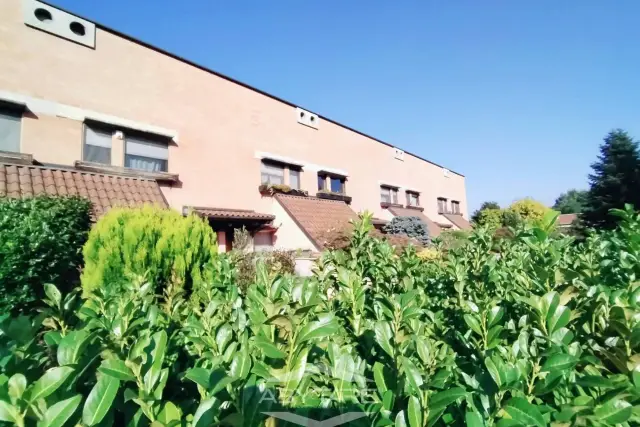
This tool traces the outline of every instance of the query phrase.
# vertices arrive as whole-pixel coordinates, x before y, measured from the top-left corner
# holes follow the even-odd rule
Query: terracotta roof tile
[[[274,215],[255,212],[256,211],[249,210],[214,208],[185,206],[186,210],[194,212],[199,215],[210,218],[233,219],[239,219],[272,221],[275,217]]]
[[[404,208],[398,207],[389,207],[388,210],[395,216],[416,217],[426,224],[429,232],[429,237],[437,237],[441,234],[442,230],[440,226],[439,226],[425,215],[422,211],[415,209]]]
[[[163,207],[168,207],[166,202],[156,181],[143,178],[100,174],[72,169],[26,165],[0,164],[0,196],[5,196],[17,198],[26,198],[45,193],[51,195],[77,195],[88,198],[92,202],[94,216],[98,217],[114,206],[140,206],[144,204],[153,204]]]
[[[557,222],[558,226],[569,226],[573,224],[573,222],[577,220],[578,216],[577,214],[560,214],[557,219]]]
[[[322,247],[321,239],[327,232],[333,228],[343,227],[348,224],[350,220],[357,219],[358,215],[345,203],[341,201],[335,201],[310,197],[303,197],[278,194],[275,197],[285,210],[319,249],[323,248]]]
[[[451,222],[457,227],[462,230],[471,230],[472,228],[470,222],[466,220],[463,216],[458,214],[454,214],[444,213],[443,215]]]

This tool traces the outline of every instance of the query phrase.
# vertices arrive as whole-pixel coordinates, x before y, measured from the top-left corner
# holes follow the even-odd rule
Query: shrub
[[[18,311],[25,310],[29,304],[44,297],[43,283],[53,283],[63,288],[73,286],[79,278],[79,269],[82,263],[81,249],[86,240],[91,223],[90,218],[90,204],[86,199],[77,197],[58,197],[43,196],[23,200],[0,198],[0,314],[9,310]]]
[[[503,211],[500,209],[485,209],[478,212],[476,221],[475,221],[478,225],[487,227],[494,230],[502,226],[504,218]]]
[[[99,288],[119,285],[138,277],[143,277],[159,291],[169,284],[188,290],[206,279],[206,270],[216,255],[217,250],[215,234],[207,222],[196,215],[191,214],[186,217],[175,211],[146,206],[142,208],[132,209],[124,208],[111,210],[98,221],[91,231],[83,251],[85,264],[81,279],[85,296]]]
[[[511,226],[511,223],[516,223],[520,220],[529,224],[537,224],[550,209],[550,208],[539,202],[532,199],[526,198],[525,199],[519,200],[510,205],[505,214],[505,221],[506,221],[505,225]]]
[[[414,238],[420,243],[424,245],[428,244],[430,242],[428,229],[426,224],[424,224],[418,217],[405,217],[399,216],[394,218],[383,227],[383,231],[388,234],[395,235],[405,235],[409,237]]]
[[[265,427],[284,424],[276,419],[280,411],[318,420],[349,412],[362,413],[350,426],[580,426],[639,426],[640,384],[639,372],[640,296],[640,216],[628,207],[613,213],[620,219],[618,230],[592,233],[582,243],[548,232],[555,218],[547,215],[539,226],[515,229],[513,239],[494,242],[492,230],[481,228],[470,233],[466,247],[450,249],[438,259],[423,261],[412,246],[396,256],[390,243],[372,237],[370,215],[355,223],[349,247],[323,253],[313,278],[270,275],[262,262],[257,264],[256,278],[243,294],[221,268],[210,283],[203,285],[199,304],[180,296],[169,300],[143,281],[128,282],[118,289],[107,288],[96,291],[81,306],[75,294],[64,296],[48,285],[44,318],[0,316],[0,421],[20,425],[229,425]]]
[[[259,252],[246,252],[234,250],[231,255],[237,273],[236,277],[239,288],[244,291],[256,281],[258,265],[264,265],[266,271],[270,274],[276,276],[281,276],[295,273],[295,256],[294,251],[278,250]]]

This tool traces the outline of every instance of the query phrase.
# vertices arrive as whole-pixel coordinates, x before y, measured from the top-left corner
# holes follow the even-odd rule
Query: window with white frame
[[[22,116],[21,112],[15,111],[11,109],[6,109],[2,108],[0,111],[0,151],[19,152],[20,148],[21,122]]]
[[[386,186],[380,186],[381,196],[381,202],[391,204],[398,204],[398,189],[394,187]]]
[[[414,191],[406,191],[407,199],[407,206],[415,207],[419,207],[420,206],[419,199],[419,193]]]
[[[261,184],[278,185],[284,184],[284,170],[285,168],[283,164],[280,164],[263,160],[261,166]]]
[[[108,165],[112,164],[111,156],[112,148],[113,129],[96,124],[91,124],[85,123],[84,128],[84,136],[83,159],[85,161]]]
[[[453,201],[452,199],[451,203],[452,213],[455,214],[459,215],[461,213],[460,210],[460,203],[457,201]]]
[[[125,133],[125,167],[152,172],[168,172],[168,141],[164,138],[148,135],[136,133]]]

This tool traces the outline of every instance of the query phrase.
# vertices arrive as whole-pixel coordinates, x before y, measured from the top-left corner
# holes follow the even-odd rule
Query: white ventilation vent
[[[443,174],[445,178],[449,178],[450,174],[450,171],[448,169],[444,168],[443,169]]]
[[[319,124],[319,119],[318,115],[307,111],[300,108],[296,108],[296,114],[298,123],[317,129]]]
[[[35,0],[23,0],[23,18],[26,25],[33,27],[83,45],[93,48],[95,48],[95,24],[53,7]]]
[[[394,147],[394,158],[398,160],[404,161],[404,157],[405,153],[403,150]]]

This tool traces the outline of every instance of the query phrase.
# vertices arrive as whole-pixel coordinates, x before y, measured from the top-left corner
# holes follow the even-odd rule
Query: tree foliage
[[[388,234],[395,235],[405,235],[409,237],[414,238],[420,243],[425,245],[429,243],[429,232],[426,224],[416,217],[402,216],[396,216],[383,227],[383,231]]]
[[[561,194],[556,200],[553,206],[553,209],[563,214],[581,213],[585,204],[587,195],[587,191],[581,190],[572,189]]]
[[[482,215],[483,211],[488,210],[499,210],[501,209],[498,203],[493,201],[486,201],[481,204],[480,208],[473,213],[471,217],[471,221],[476,224],[483,225],[482,220]]]
[[[85,199],[77,197],[59,197],[42,196],[23,200],[18,199],[0,198],[0,314],[9,310],[18,311],[25,309],[28,305],[44,296],[43,283],[53,283],[66,289],[75,284],[79,277],[79,268],[82,263],[81,249],[86,240],[90,225],[90,203]]]
[[[474,221],[477,225],[489,227],[491,229],[497,229],[503,225],[503,211],[500,209],[485,209],[479,211],[477,217]]]
[[[514,202],[505,210],[505,226],[514,226],[521,221],[529,224],[537,224],[545,215],[550,209],[540,202],[529,198],[525,198]]]
[[[90,232],[88,240],[83,250],[85,265],[81,279],[85,295],[103,287],[118,286],[125,282],[140,278],[152,283],[155,289],[162,289],[170,283],[177,288],[188,290],[205,280],[208,266],[216,256],[217,250],[215,234],[207,222],[194,214],[185,217],[176,211],[146,206],[138,209],[112,209],[99,220]]]
[[[422,259],[411,246],[398,255],[389,243],[372,237],[370,214],[354,225],[351,243],[345,250],[325,251],[312,278],[272,275],[259,263],[255,282],[241,293],[226,255],[215,257],[210,268],[215,274],[199,288],[199,298],[154,291],[152,284],[133,280],[119,288],[101,287],[82,301],[76,291],[63,296],[54,286],[46,286],[45,312],[36,318],[0,316],[0,422],[21,426],[37,425],[280,426],[276,413],[291,412],[317,421],[352,412],[363,414],[349,426],[565,426],[609,425],[634,426],[640,424],[640,283],[640,216],[630,207],[614,212],[621,221],[618,229],[593,233],[581,243],[552,232],[556,216],[549,213],[534,226],[529,224],[515,231],[513,239],[496,239],[485,229],[474,230],[464,247],[439,250]]]
[[[617,220],[614,216],[609,215],[610,209],[620,209],[626,204],[631,204],[640,208],[640,156],[637,143],[624,131],[619,129],[610,132],[604,139],[604,143],[600,147],[600,153],[597,160],[592,166],[592,172],[589,176],[590,187],[587,194],[585,206],[581,218],[587,226],[610,229],[616,226]]]

